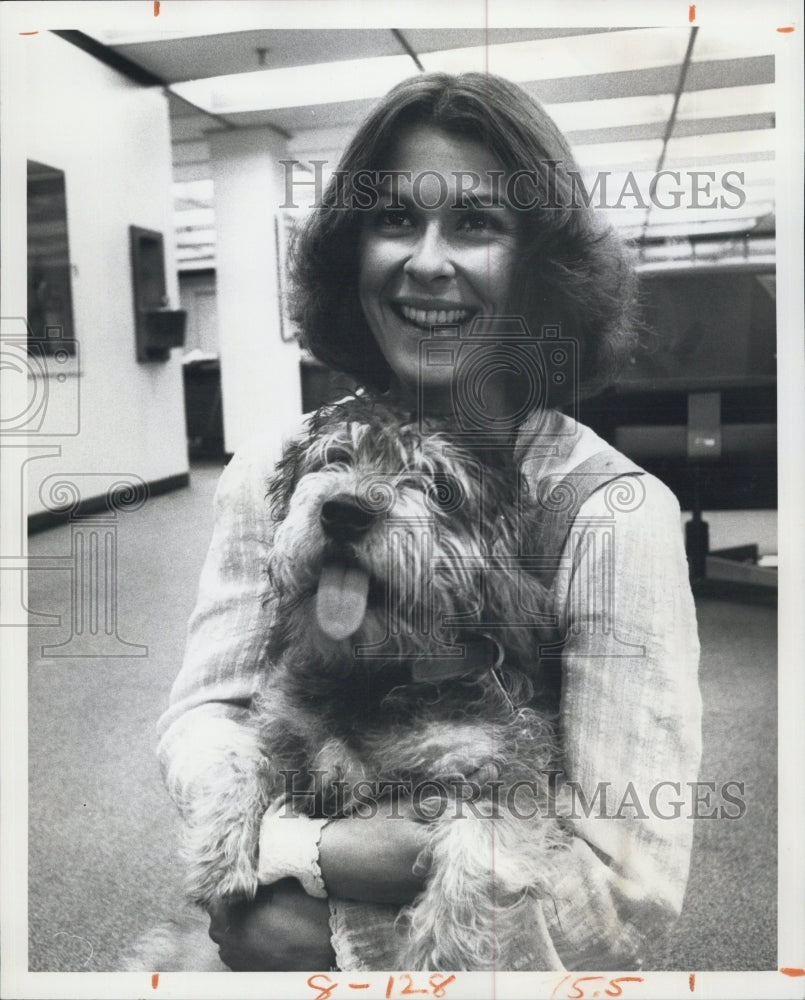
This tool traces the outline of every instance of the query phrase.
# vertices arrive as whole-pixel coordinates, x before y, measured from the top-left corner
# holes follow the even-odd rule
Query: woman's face
[[[400,385],[409,389],[417,386],[436,391],[449,388],[450,371],[444,367],[420,369],[420,342],[432,337],[432,326],[459,325],[464,334],[475,316],[501,315],[506,311],[517,254],[517,214],[496,195],[496,187],[504,188],[501,165],[481,143],[447,134],[434,127],[422,125],[408,127],[391,150],[386,169],[395,174],[396,192],[390,180],[381,189],[378,208],[368,213],[362,227],[359,255],[359,297],[368,325]],[[468,198],[476,177],[481,181]]]

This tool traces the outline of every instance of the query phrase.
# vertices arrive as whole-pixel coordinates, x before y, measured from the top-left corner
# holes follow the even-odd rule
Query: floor
[[[189,488],[149,500],[141,510],[118,514],[114,523],[98,520],[55,528],[30,538],[31,556],[64,557],[49,568],[30,572],[29,606],[34,614],[60,615],[61,623],[40,624],[30,630],[29,711],[29,966],[38,971],[115,971],[121,956],[138,934],[169,916],[181,903],[181,871],[175,855],[177,823],[173,807],[164,790],[154,754],[154,730],[182,656],[184,632],[212,523],[211,500],[219,468],[206,464],[193,469]],[[702,649],[701,680],[705,706],[703,780],[745,782],[746,815],[736,820],[699,820],[697,826],[692,871],[683,915],[667,944],[658,945],[650,967],[689,970],[771,969],[776,967],[777,838],[776,829],[776,608],[701,597],[697,601]],[[101,649],[91,634],[58,649],[71,638],[71,574],[66,570],[75,537],[94,527],[105,540],[108,561],[117,549],[117,635],[113,649]]]

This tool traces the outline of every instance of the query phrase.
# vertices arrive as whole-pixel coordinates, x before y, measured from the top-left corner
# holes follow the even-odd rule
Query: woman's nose
[[[425,226],[404,266],[405,274],[422,283],[427,283],[440,278],[454,276],[455,272],[450,251],[450,246],[437,224]]]

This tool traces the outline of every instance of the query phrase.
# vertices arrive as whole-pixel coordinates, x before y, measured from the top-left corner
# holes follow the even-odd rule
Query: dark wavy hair
[[[368,388],[382,391],[389,386],[390,371],[363,315],[358,295],[359,237],[366,211],[354,206],[352,179],[359,171],[382,170],[399,134],[413,125],[431,125],[450,135],[479,142],[493,154],[507,173],[533,171],[536,178],[536,207],[519,211],[519,261],[511,286],[516,292],[509,311],[523,317],[532,334],[548,324],[560,324],[562,337],[577,340],[579,365],[577,395],[590,395],[610,384],[632,342],[636,280],[629,255],[618,237],[579,196],[570,172],[580,175],[566,140],[541,105],[521,88],[499,77],[477,73],[453,75],[434,73],[413,77],[396,86],[365,119],[343,155],[337,172],[292,250],[293,312],[308,350],[324,364],[354,377]]]

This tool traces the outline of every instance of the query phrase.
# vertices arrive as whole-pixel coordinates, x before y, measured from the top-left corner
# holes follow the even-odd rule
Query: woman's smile
[[[426,301],[420,304],[411,304],[404,302],[393,302],[392,307],[406,321],[429,331],[436,325],[452,325],[464,323],[471,316],[471,310],[452,304],[443,305]]]
[[[445,388],[450,368],[439,365],[438,372],[420,364],[422,341],[434,336],[434,328],[451,327],[465,334],[476,316],[500,315],[506,312],[517,255],[517,218],[512,208],[492,198],[494,179],[503,173],[500,163],[481,143],[453,136],[431,126],[410,126],[393,148],[386,170],[400,183],[381,191],[378,208],[368,214],[362,228],[359,264],[359,296],[367,322],[399,385],[409,390],[420,386],[427,389]],[[469,196],[463,186],[468,176],[479,180]]]

